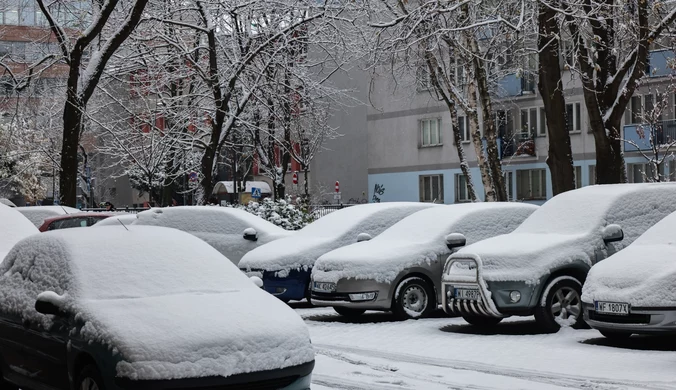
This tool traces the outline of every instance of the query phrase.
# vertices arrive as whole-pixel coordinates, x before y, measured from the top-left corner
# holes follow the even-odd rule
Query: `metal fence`
[[[310,205],[309,209],[312,216],[316,219],[320,218],[329,214],[333,212],[347,207],[354,206],[354,204],[338,204],[336,205]]]
[[[143,211],[149,210],[149,208],[129,207],[125,207],[121,208],[117,208],[114,210],[108,210],[105,208],[83,208],[82,211],[99,212],[124,212],[128,213],[135,214],[139,213]]]

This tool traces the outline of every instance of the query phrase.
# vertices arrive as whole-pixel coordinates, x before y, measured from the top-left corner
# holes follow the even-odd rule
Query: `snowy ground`
[[[342,389],[356,390],[451,389],[585,389],[603,390],[618,389],[676,389],[676,338],[636,337],[624,342],[612,342],[605,339],[596,331],[565,329],[556,334],[539,334],[531,319],[509,319],[488,334],[481,334],[458,318],[445,318],[441,312],[434,318],[396,322],[386,313],[368,312],[356,321],[349,321],[335,314],[332,309],[318,308],[306,308],[300,304],[294,306],[309,327],[316,353],[316,365],[313,375],[313,390]]]

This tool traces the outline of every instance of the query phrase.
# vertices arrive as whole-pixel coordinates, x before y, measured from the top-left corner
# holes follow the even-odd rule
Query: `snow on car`
[[[619,251],[631,243],[653,225],[676,210],[676,183],[651,183],[590,186],[557,195],[542,206],[511,233],[482,241],[464,248],[450,256],[444,270],[442,287],[443,307],[448,313],[460,313],[469,323],[486,326],[498,323],[502,318],[512,315],[534,315],[542,330],[555,332],[563,325],[583,325],[581,293],[582,285],[592,265]]]
[[[400,220],[413,213],[431,207],[443,207],[442,205],[408,202],[393,202],[356,205],[336,211],[319,219],[287,238],[270,243],[250,252],[242,258],[239,267],[250,276],[257,276],[263,279],[265,290],[285,301],[305,299],[309,296],[310,273],[317,258],[331,250],[376,236]]]
[[[35,226],[39,228],[47,218],[82,212],[78,209],[66,206],[26,206],[24,207],[17,207],[16,209],[32,222]]]
[[[6,198],[0,198],[0,204],[2,204],[6,206],[14,208],[16,206],[13,202]]]
[[[112,216],[101,221],[92,226],[96,227],[111,226],[118,226],[121,228],[125,228],[122,226],[127,226],[133,224],[137,219],[137,214],[131,214],[123,213],[121,214]]]
[[[320,257],[312,270],[311,299],[313,304],[319,306],[332,306],[338,313],[346,315],[360,315],[366,310],[392,310],[399,318],[415,318],[426,315],[437,308],[437,304],[441,302],[440,289],[441,274],[446,259],[454,249],[494,236],[511,232],[538,208],[534,205],[514,203],[471,203],[445,206],[419,211],[403,219],[370,241],[357,243],[334,250]]]
[[[25,388],[126,389],[181,388],[255,388],[267,384],[272,388],[308,389],[314,361],[314,355],[307,329],[301,318],[290,308],[260,289],[217,251],[197,237],[174,229],[133,225],[125,229],[110,227],[91,229],[66,229],[33,235],[17,243],[0,267],[0,378]],[[34,344],[41,346],[39,353],[33,349]]]
[[[623,338],[635,333],[676,333],[676,288],[676,235],[676,213],[673,213],[649,229],[627,248],[592,267],[583,288],[582,300],[585,307],[585,321],[593,327],[600,330],[603,335],[610,338]]]
[[[0,262],[1,264],[5,256],[18,241],[33,234],[39,233],[38,229],[25,217],[14,208],[11,208],[0,203]]]
[[[203,240],[215,248],[236,265],[246,253],[260,246],[278,239],[289,236],[292,232],[283,229],[259,217],[242,210],[232,208],[212,206],[181,206],[177,207],[155,208],[139,213],[135,225],[144,225],[170,227],[192,234]]]

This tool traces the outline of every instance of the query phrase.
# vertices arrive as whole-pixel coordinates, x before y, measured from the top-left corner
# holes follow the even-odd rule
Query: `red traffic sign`
[[[295,172],[294,171],[292,178],[292,180],[294,185],[298,184],[298,174]]]
[[[340,192],[340,185],[339,181],[336,181],[335,184],[335,191],[336,193]]]

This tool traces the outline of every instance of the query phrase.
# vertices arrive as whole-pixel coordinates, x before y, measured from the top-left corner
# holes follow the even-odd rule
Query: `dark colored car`
[[[62,215],[45,219],[43,223],[39,228],[40,232],[62,229],[91,226],[102,220],[115,215],[110,213],[97,213],[91,212],[89,213],[79,213]]]
[[[0,389],[46,389],[109,390],[212,389],[309,390],[314,357],[308,331],[302,319],[289,307],[259,288],[216,250],[198,238],[174,229],[132,225],[124,229],[114,226],[91,229],[67,229],[32,235],[16,244],[0,265]]]

